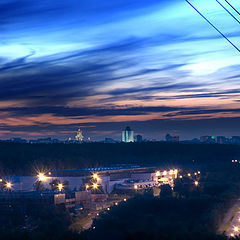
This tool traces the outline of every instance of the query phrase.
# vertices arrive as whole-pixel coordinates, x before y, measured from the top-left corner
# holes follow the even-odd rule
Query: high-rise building
[[[240,136],[232,136],[231,141],[232,144],[240,144]]]
[[[229,143],[229,139],[224,136],[217,136],[217,143],[220,144],[225,144]]]
[[[143,140],[143,139],[142,135],[137,135],[136,138],[137,143],[138,142],[142,142]]]
[[[216,141],[214,136],[210,136],[206,135],[208,136],[201,136],[200,138],[200,142],[203,143],[215,143]]]
[[[167,134],[165,138],[167,142],[179,142],[179,136],[172,136],[169,134]]]
[[[77,135],[75,137],[76,141],[82,142],[84,138],[82,132],[80,128],[79,128],[77,132]]]
[[[125,127],[127,128],[123,131],[122,132],[122,142],[134,142],[134,131],[131,130],[130,127]]]

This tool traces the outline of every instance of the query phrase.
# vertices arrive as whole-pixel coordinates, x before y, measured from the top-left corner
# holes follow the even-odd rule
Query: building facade
[[[134,142],[134,131],[131,130],[130,127],[125,127],[127,128],[123,131],[122,132],[122,142],[126,142],[126,143],[130,142]]]

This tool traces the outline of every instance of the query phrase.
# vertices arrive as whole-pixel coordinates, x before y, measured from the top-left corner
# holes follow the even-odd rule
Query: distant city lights
[[[93,185],[93,189],[97,189],[98,187],[97,183],[94,183]]]

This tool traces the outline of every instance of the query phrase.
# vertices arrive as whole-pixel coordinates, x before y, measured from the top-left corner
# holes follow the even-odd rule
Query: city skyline
[[[153,139],[165,138],[166,133],[180,135],[182,140],[207,135],[223,135],[228,137],[240,135],[240,110],[239,106],[240,98],[239,82],[240,74],[240,54],[207,23],[184,1],[139,1],[131,0],[127,3],[119,0],[113,2],[108,0],[101,1],[91,0],[86,3],[74,0],[64,1],[38,1],[34,3],[27,1],[2,0],[0,4],[1,35],[0,80],[0,139],[19,137],[28,139],[46,137],[67,138],[80,127],[86,134],[97,141],[106,137],[121,137],[120,131],[129,125],[137,133]],[[214,0],[190,1],[239,47],[239,24]],[[239,9],[240,5],[238,1],[232,0],[232,4]]]

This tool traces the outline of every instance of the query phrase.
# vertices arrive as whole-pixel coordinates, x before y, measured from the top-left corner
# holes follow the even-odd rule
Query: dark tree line
[[[0,145],[0,168],[3,174],[35,174],[37,169],[65,169],[103,166],[119,164],[140,164],[149,165],[172,166],[192,166],[193,163],[202,165],[212,163],[218,162],[218,163],[231,161],[233,159],[240,159],[240,146],[232,145],[204,144],[187,144],[171,143],[157,142],[135,143],[124,144],[124,143],[109,144],[103,143],[64,144],[30,144],[8,143],[1,142]]]

